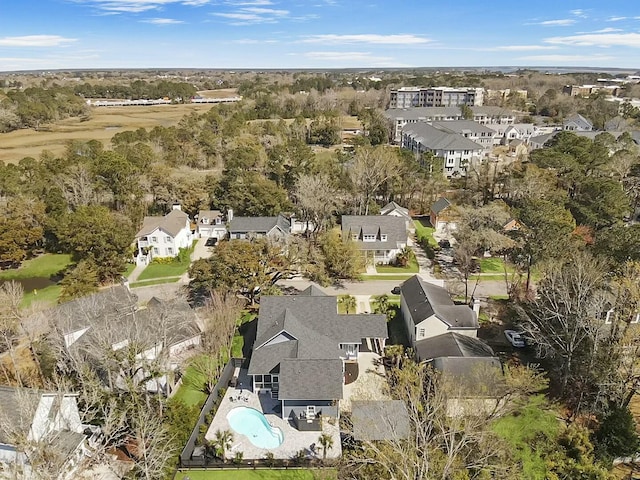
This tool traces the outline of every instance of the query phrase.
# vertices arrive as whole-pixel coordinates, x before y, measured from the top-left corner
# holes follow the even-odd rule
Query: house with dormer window
[[[196,228],[197,234],[199,238],[215,238],[219,240],[226,238],[227,234],[227,228],[221,211],[217,210],[200,210],[197,217]]]
[[[171,212],[164,216],[146,216],[143,221],[143,225],[136,235],[137,252],[135,256],[137,265],[146,265],[151,262],[153,258],[177,257],[181,248],[190,248],[193,240],[189,216],[181,210],[180,205],[175,204]]]
[[[386,264],[393,263],[397,255],[408,245],[408,234],[406,221],[404,217],[389,215],[370,215],[358,216],[342,215],[342,237],[355,241],[358,247],[363,253],[367,261],[371,261],[375,264]]]
[[[359,355],[363,352],[383,353],[387,335],[386,316],[378,314],[339,314],[337,308],[337,298],[325,295],[318,287],[312,286],[300,294],[287,296],[265,296],[261,298],[256,337],[253,347],[248,373],[251,378],[253,392],[270,395],[281,402],[282,418],[291,418],[294,422],[302,416],[309,418],[312,412],[314,421],[319,416],[338,417],[338,405],[343,396],[343,386],[346,382],[348,364],[357,365]]]

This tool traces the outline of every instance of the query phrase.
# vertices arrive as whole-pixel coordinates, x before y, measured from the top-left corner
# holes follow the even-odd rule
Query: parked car
[[[401,287],[399,286],[395,286],[391,291],[391,293],[395,295],[399,295],[401,292]]]
[[[445,239],[438,241],[440,247],[443,248],[451,248],[451,244],[449,240]]]
[[[212,247],[216,245],[218,240],[217,238],[211,237],[213,238],[208,238],[205,243],[205,246]]]
[[[513,330],[505,330],[504,332],[505,336],[512,346],[517,348],[521,348],[525,347],[525,340],[521,333],[517,332]]]

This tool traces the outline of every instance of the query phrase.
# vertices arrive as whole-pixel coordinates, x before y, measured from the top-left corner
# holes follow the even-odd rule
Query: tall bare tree
[[[384,183],[392,178],[397,174],[400,164],[396,151],[384,146],[378,146],[376,147],[362,147],[358,148],[354,156],[349,172],[356,200],[356,213],[360,215],[367,215],[369,211],[369,202],[374,199],[378,190]]]

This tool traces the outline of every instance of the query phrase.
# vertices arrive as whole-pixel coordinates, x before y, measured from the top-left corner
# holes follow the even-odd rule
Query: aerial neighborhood
[[[0,148],[0,478],[23,479],[375,479],[587,479],[634,478],[640,447],[636,424],[640,405],[640,79],[634,71],[617,73],[527,70],[232,71],[164,70],[98,70],[0,73],[0,143],[20,132],[39,137],[98,122],[100,134],[44,140],[36,154],[33,146]]]

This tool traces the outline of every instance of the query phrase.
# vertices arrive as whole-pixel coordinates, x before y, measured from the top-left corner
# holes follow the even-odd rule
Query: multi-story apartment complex
[[[387,110],[384,114],[392,125],[394,142],[399,143],[401,140],[402,130],[405,125],[420,122],[442,122],[464,120],[464,116],[460,107],[422,107],[420,108],[399,108]],[[514,112],[500,107],[489,106],[483,107],[472,107],[473,116],[472,120],[477,123],[483,125],[491,125],[495,124],[508,125],[514,124],[516,117]]]
[[[481,88],[472,88],[464,87],[460,88],[444,87],[402,87],[390,92],[390,108],[438,107],[448,107],[465,105],[470,106],[481,106],[483,103],[483,94],[484,90]]]
[[[484,150],[483,146],[473,141],[438,124],[432,125],[423,122],[406,126],[402,131],[402,147],[411,150],[417,155],[426,152],[431,152],[444,160],[443,172],[447,177],[458,176],[465,176],[469,165],[480,161]]]

